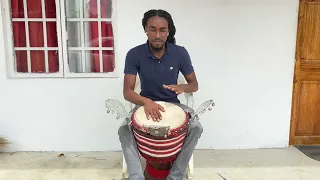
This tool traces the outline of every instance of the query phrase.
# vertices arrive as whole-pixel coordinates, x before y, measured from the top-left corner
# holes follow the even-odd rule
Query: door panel
[[[304,14],[302,19],[303,23],[302,41],[301,54],[301,62],[304,63],[320,63],[320,50],[320,38],[314,38],[317,37],[320,33],[320,17],[319,19],[320,11],[320,7],[318,3],[306,3],[305,8]]]
[[[296,135],[299,136],[306,136],[310,135],[313,136],[320,135],[320,103],[319,105],[320,99],[320,84],[316,82],[318,81],[313,81],[311,82],[304,82],[300,84],[300,94],[298,119],[300,119],[301,120],[297,122]]]
[[[297,33],[296,56],[294,79],[293,95],[292,112],[290,134],[290,145],[316,144],[320,144],[320,0],[300,0],[299,15],[298,29]]]

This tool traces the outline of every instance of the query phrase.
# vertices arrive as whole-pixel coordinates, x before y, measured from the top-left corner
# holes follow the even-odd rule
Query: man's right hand
[[[144,110],[147,118],[149,121],[150,117],[151,117],[153,121],[160,121],[162,118],[160,111],[165,112],[164,108],[160,105],[156,103],[149,99],[147,99],[146,101],[145,99],[144,106]]]

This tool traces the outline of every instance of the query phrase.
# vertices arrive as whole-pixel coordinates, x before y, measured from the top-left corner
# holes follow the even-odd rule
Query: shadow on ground
[[[304,145],[302,146],[295,146],[295,147],[307,156],[315,160],[320,161],[320,145]]]

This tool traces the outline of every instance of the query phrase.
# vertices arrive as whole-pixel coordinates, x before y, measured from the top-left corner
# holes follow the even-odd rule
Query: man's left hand
[[[162,86],[166,89],[168,89],[175,92],[176,94],[180,94],[184,92],[186,88],[186,85],[185,84],[182,84],[178,85],[164,85]]]

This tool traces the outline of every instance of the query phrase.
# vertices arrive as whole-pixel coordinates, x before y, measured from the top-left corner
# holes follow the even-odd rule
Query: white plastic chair
[[[192,155],[190,160],[189,163],[187,170],[187,177],[188,179],[192,179],[194,171],[193,155]],[[191,93],[184,93],[184,95],[186,99],[186,105],[192,108],[193,110],[194,101],[193,94]],[[124,155],[123,156],[123,170],[122,168],[123,177],[126,179],[130,178],[128,176],[128,171],[127,166]],[[140,84],[140,79],[138,75],[137,75],[135,87],[135,91],[136,93],[140,93],[141,89]],[[178,80],[178,84],[186,84],[186,81],[184,77],[181,73],[179,73]],[[134,108],[134,104],[132,103],[130,103],[130,109],[132,109]]]

